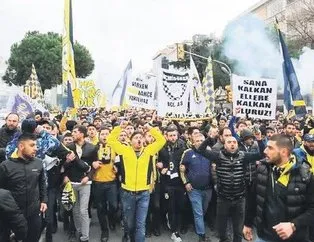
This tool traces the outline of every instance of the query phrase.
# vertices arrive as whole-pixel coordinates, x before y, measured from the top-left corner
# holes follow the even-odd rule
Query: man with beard
[[[291,141],[294,148],[299,148],[301,145],[301,143],[299,142],[295,136],[296,136],[296,128],[294,124],[292,123],[286,123],[284,126],[284,133],[288,136],[289,136]]]
[[[99,117],[95,117],[93,121],[93,124],[97,130],[98,131],[100,131],[101,127],[103,123],[101,118]]]
[[[75,226],[80,236],[80,241],[88,241],[89,239],[90,220],[89,219],[88,209],[92,182],[89,176],[90,168],[93,162],[98,160],[97,149],[94,145],[85,141],[85,137],[87,136],[87,130],[85,126],[81,125],[76,125],[72,132],[73,140],[74,142],[69,145],[68,148],[73,151],[77,159],[70,162],[64,164],[65,168],[65,175],[64,182],[70,181],[74,190],[77,201],[74,206],[73,211],[73,215]]]
[[[162,163],[161,165],[158,164],[159,169],[161,169],[162,178],[162,183],[165,187],[165,199],[168,200],[168,217],[170,224],[170,228],[172,233],[171,238],[174,242],[178,242],[182,241],[179,232],[179,226],[181,222],[181,234],[186,233],[186,227],[187,219],[182,219],[182,215],[186,214],[184,207],[186,198],[184,186],[182,181],[180,178],[180,169],[179,169],[182,156],[187,147],[184,141],[178,138],[178,133],[177,129],[172,126],[174,125],[169,125],[166,131],[167,131],[166,136],[167,142],[166,144],[159,153],[158,161]]]
[[[225,242],[229,241],[227,229],[227,222],[230,216],[232,220],[233,236],[233,242],[242,242],[242,231],[244,219],[245,207],[245,194],[246,190],[245,181],[245,169],[248,163],[253,162],[262,158],[259,153],[254,153],[239,151],[238,147],[238,143],[235,137],[228,137],[225,141],[224,148],[219,151],[211,151],[205,150],[211,138],[208,138],[203,142],[199,148],[200,153],[212,162],[216,163],[217,181],[217,224],[220,241]]]
[[[37,152],[36,137],[34,134],[24,133],[18,138],[17,145],[17,157],[15,158],[10,157],[9,159],[0,164],[0,188],[10,190],[18,206],[22,211],[27,221],[28,229],[27,238],[23,241],[28,242],[36,242],[39,240],[41,227],[41,219],[40,212],[44,213],[47,209],[47,199],[46,180],[43,166],[41,160],[35,157]]]
[[[248,204],[248,208],[243,234],[247,240],[253,240],[252,226],[255,218],[258,237],[256,241],[263,242],[275,242],[284,241],[295,242],[308,241],[308,227],[313,225],[314,219],[314,180],[309,165],[305,162],[296,161],[292,155],[293,147],[290,137],[286,135],[274,135],[269,139],[265,151],[266,159],[258,166],[254,192],[250,196],[251,200]]]
[[[0,162],[4,161],[5,159],[5,150],[8,143],[9,142],[13,139],[14,136],[18,131],[19,118],[18,114],[14,113],[11,113],[6,117],[5,122],[6,122],[4,126],[0,129]]]

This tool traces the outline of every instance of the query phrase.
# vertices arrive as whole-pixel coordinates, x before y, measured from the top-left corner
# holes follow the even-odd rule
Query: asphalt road
[[[93,217],[91,222],[90,233],[90,237],[89,242],[99,242],[100,240],[100,236],[101,232],[97,217],[95,213],[93,211]],[[151,238],[147,238],[146,241],[149,242],[164,242],[168,241],[171,242],[172,240],[170,239],[171,235],[170,231],[164,231],[163,229],[161,236],[157,237],[153,236],[153,234]],[[53,235],[53,241],[56,242],[67,242],[67,234],[63,231],[63,227],[62,223],[59,223],[57,233]],[[110,236],[109,241],[112,242],[120,242],[122,238],[123,232],[121,227],[117,227],[115,232],[110,232]],[[198,237],[194,232],[192,227],[190,227],[188,233],[184,235],[181,236],[183,242],[191,242],[198,241]],[[210,236],[212,242],[218,242],[217,238],[213,236],[212,232],[208,229],[207,229]],[[41,242],[45,242],[44,234],[41,239]]]
[[[100,242],[100,238],[101,232],[100,226],[98,222],[96,211],[94,208],[92,211],[92,217],[90,229],[90,237],[89,242]],[[147,238],[145,242],[171,242],[171,235],[170,231],[162,230],[162,234],[158,237],[152,236],[151,238]],[[68,238],[67,234],[63,230],[63,224],[58,222],[58,228],[57,233],[53,235],[53,242],[67,242]],[[123,229],[119,226],[117,226],[116,230],[110,233],[109,242],[121,242],[123,234]],[[183,242],[198,242],[198,236],[194,232],[191,224],[189,230],[187,234],[181,236]],[[218,239],[210,229],[206,226],[206,230],[207,236],[209,236],[212,242],[218,242]],[[43,233],[40,242],[45,242],[45,237]],[[243,242],[245,241],[243,238]]]

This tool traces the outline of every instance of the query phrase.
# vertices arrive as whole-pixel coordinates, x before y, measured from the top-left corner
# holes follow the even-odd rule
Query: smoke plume
[[[282,68],[283,58],[280,51],[279,42],[275,32],[271,32],[271,26],[267,26],[263,21],[252,15],[246,15],[230,23],[226,28],[224,32],[224,36],[223,54],[230,59],[237,63],[232,71],[236,74],[256,78],[262,77],[265,78],[273,78],[277,80],[280,90],[283,86],[283,73]],[[304,95],[311,92],[312,84],[314,77],[313,71],[314,65],[314,51],[308,48],[304,48],[303,53],[298,60],[293,60],[294,65],[301,89],[301,93]]]

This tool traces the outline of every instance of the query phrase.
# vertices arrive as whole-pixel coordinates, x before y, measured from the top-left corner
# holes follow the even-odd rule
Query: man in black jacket
[[[37,151],[36,142],[36,137],[32,134],[22,134],[18,139],[18,144],[17,157],[12,157],[0,164],[0,188],[10,190],[18,206],[22,211],[27,221],[28,227],[28,232],[25,242],[36,242],[39,240],[41,227],[41,221],[40,212],[44,213],[47,209],[47,201],[46,178],[41,160],[35,157]]]
[[[229,240],[227,230],[227,221],[230,216],[232,220],[233,232],[233,242],[242,242],[242,230],[244,221],[245,203],[245,194],[246,190],[245,181],[245,170],[248,163],[253,162],[262,158],[259,153],[252,153],[240,151],[239,152],[237,139],[233,137],[229,137],[225,139],[224,149],[220,151],[208,151],[206,148],[210,139],[208,138],[203,142],[199,148],[200,153],[212,162],[216,163],[217,181],[217,193],[218,197],[217,204],[217,224],[220,242],[228,242]]]
[[[243,232],[244,235],[247,240],[252,240],[252,226],[255,217],[258,239],[261,242],[266,241],[275,242],[284,241],[295,242],[308,241],[308,227],[314,224],[314,181],[313,176],[310,171],[310,166],[305,162],[296,162],[294,157],[291,154],[293,149],[293,145],[289,136],[285,135],[274,135],[269,139],[265,151],[266,159],[257,169],[257,176],[255,184],[255,192],[251,194]]]
[[[0,189],[0,241],[3,242],[8,242],[10,236],[9,231],[13,231],[15,239],[19,240],[23,240],[26,237],[27,233],[27,223],[22,213],[18,207],[14,199],[11,194],[9,190]]]
[[[98,155],[96,146],[92,145],[92,144],[85,141],[85,137],[87,136],[87,128],[82,125],[78,125],[73,128],[72,134],[74,142],[67,147],[74,152],[77,158],[71,162],[65,163],[65,182],[71,181],[76,197],[78,201],[75,205],[73,209],[73,216],[76,229],[81,234],[80,239],[82,241],[89,241],[89,227],[90,223],[89,219],[88,208],[91,190],[91,184],[92,182],[89,176],[89,171],[90,173],[92,163],[98,160]]]
[[[162,179],[162,183],[165,187],[165,198],[168,202],[168,216],[171,230],[172,234],[171,239],[176,242],[181,240],[180,236],[178,232],[178,227],[181,221],[181,233],[185,232],[184,223],[186,219],[181,219],[181,217],[184,213],[184,202],[186,199],[184,186],[180,177],[180,168],[179,170],[182,154],[187,148],[185,142],[178,138],[178,132],[176,128],[171,126],[167,128],[167,143],[159,153],[158,161],[162,163],[162,165],[158,167],[161,168]]]
[[[10,113],[6,118],[5,120],[6,122],[4,126],[0,129],[0,162],[4,161],[5,159],[5,150],[8,143],[9,142],[11,141],[18,130],[19,118],[18,114],[14,113]]]

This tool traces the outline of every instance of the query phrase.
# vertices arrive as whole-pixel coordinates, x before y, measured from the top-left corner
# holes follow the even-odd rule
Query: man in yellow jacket
[[[147,215],[150,197],[149,191],[151,182],[151,175],[153,171],[153,164],[152,160],[154,155],[163,147],[166,141],[162,134],[158,130],[157,128],[153,128],[148,124],[144,125],[155,139],[155,141],[144,148],[144,138],[142,133],[138,132],[134,132],[130,138],[130,145],[125,145],[118,141],[119,133],[126,127],[127,123],[123,121],[120,126],[115,128],[110,134],[107,139],[108,144],[120,157],[119,171],[121,174],[121,199],[122,203],[125,229],[122,241],[132,241],[141,242],[145,241],[145,222]]]

